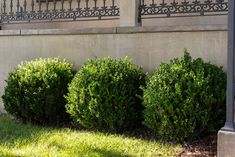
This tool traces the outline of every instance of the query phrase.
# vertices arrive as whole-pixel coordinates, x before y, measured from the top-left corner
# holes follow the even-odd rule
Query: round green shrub
[[[66,112],[65,107],[66,101],[64,97],[68,90],[68,84],[72,79],[73,75],[72,70],[72,65],[63,60],[56,58],[51,58],[47,59],[37,59],[33,61],[21,63],[16,70],[12,71],[6,81],[5,93],[2,97],[4,102],[5,108],[6,111],[16,117],[21,119],[25,122],[30,122],[38,124],[57,124],[62,122],[66,122],[69,118],[69,116]]]
[[[73,117],[75,125],[77,123],[83,126],[89,128],[95,128],[100,130],[113,131],[120,131],[131,128],[140,123],[141,121],[141,114],[142,108],[141,101],[138,95],[142,95],[142,91],[139,86],[145,84],[145,74],[142,69],[131,63],[129,59],[125,58],[120,60],[116,60],[106,57],[107,58],[89,60],[85,63],[77,73],[69,86],[69,92],[66,98],[68,103],[66,104],[67,112]]]
[[[182,142],[196,137],[206,133],[212,132],[222,127],[224,123],[225,113],[226,82],[226,75],[221,68],[218,67],[209,63],[204,63],[201,57],[193,61],[186,49],[183,59],[174,59],[168,64],[161,64],[149,78],[146,88],[143,89],[144,108],[144,124],[155,130],[157,136],[169,140]]]

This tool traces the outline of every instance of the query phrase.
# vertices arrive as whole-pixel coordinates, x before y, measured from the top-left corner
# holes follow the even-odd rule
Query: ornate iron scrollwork
[[[142,17],[143,18],[147,16],[161,17],[182,16],[194,16],[215,15],[220,15],[227,14],[228,10],[228,0],[140,0],[140,13]]]
[[[68,20],[72,21],[81,20],[95,20],[100,19],[98,20],[109,18],[117,18],[120,12],[115,0],[84,0],[84,1],[79,0],[73,1],[75,0],[59,0],[61,1],[55,0],[31,0],[31,4],[27,3],[28,1],[24,0],[21,4],[19,3],[23,1],[15,0],[10,0],[8,4],[6,0],[2,0],[0,16],[0,23],[32,22],[41,21],[45,22],[46,21],[59,21]],[[99,6],[97,2],[97,1],[99,1]],[[14,6],[16,8],[14,11]]]

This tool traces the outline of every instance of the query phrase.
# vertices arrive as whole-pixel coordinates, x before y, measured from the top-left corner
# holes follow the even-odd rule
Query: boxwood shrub
[[[37,59],[32,61],[26,62],[20,64],[17,69],[13,70],[6,81],[5,93],[2,97],[4,102],[5,108],[7,112],[21,119],[25,122],[30,122],[40,124],[57,124],[68,120],[69,116],[66,112],[65,107],[66,101],[63,95],[67,94],[67,87],[68,83],[72,80],[73,75],[72,70],[72,65],[63,60],[56,58],[50,58],[48,59]]]
[[[141,113],[142,109],[141,100],[138,96],[142,95],[142,91],[140,88],[140,86],[145,84],[145,74],[141,68],[137,66],[130,62],[128,58],[117,60],[107,57],[105,58],[88,60],[81,68],[77,73],[69,86],[69,92],[66,98],[68,102],[66,106],[68,112],[73,118],[75,124],[79,124],[85,127],[90,128],[95,128],[100,130],[113,131],[122,131],[134,127],[141,122]]]
[[[183,59],[173,59],[169,64],[163,63],[153,73],[149,78],[146,88],[143,89],[144,108],[144,124],[155,130],[157,136],[173,141],[178,141],[182,142],[203,134],[204,133],[212,132],[222,127],[224,123],[225,113],[226,82],[226,75],[222,68],[205,62],[200,58],[193,60],[186,49]]]

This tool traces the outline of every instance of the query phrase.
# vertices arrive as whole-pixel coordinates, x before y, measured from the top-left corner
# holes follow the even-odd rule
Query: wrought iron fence
[[[152,18],[157,17],[155,18],[166,17],[189,16],[196,16],[217,15],[224,15],[228,13],[228,0],[140,0],[140,14],[141,18]]]
[[[120,0],[0,0],[0,24],[7,23],[33,22],[58,21],[68,21],[91,20],[114,19],[119,18],[120,10],[119,6]],[[140,0],[139,12],[140,18],[153,18],[166,17],[189,16],[194,16],[217,15],[223,15],[227,14],[228,10],[228,0]]]
[[[70,20],[74,21],[79,20],[95,20],[99,19],[99,20],[103,19],[118,18],[119,14],[118,0],[0,0],[1,4],[0,15],[0,23],[11,23],[28,22],[53,21]]]

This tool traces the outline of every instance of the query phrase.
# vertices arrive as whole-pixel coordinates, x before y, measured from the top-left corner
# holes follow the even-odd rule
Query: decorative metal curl
[[[6,2],[6,0],[3,0],[1,5],[0,16],[0,24],[8,23],[31,22],[59,21],[68,20],[74,21],[77,20],[99,20],[109,18],[118,18],[119,14],[119,8],[116,3],[116,0],[84,0],[85,7],[81,7],[81,3],[84,2],[80,0],[72,1],[74,0],[63,1],[65,0],[58,1],[60,0],[32,0],[30,5],[24,0],[21,5],[19,0],[11,0],[9,6]],[[109,6],[106,1],[110,1]],[[99,1],[101,5],[97,6]],[[67,4],[68,8],[64,5]],[[17,9],[14,11],[14,7]]]
[[[150,17],[161,17],[182,16],[195,16],[216,15],[224,15],[228,13],[228,0],[181,0],[181,2],[178,1],[180,0],[173,0],[170,2],[166,2],[166,0],[140,0],[140,11],[141,18]]]

